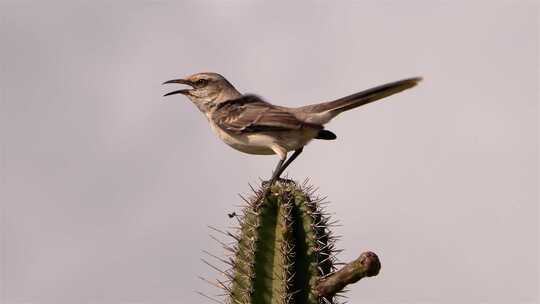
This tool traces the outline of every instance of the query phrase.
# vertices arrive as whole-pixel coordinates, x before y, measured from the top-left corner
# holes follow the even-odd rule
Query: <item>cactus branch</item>
[[[336,293],[340,291],[348,285],[354,283],[363,278],[366,277],[376,276],[379,272],[381,265],[377,255],[375,253],[367,251],[363,253],[355,260],[349,263],[341,269],[326,277],[321,279],[316,286],[316,292],[321,297],[328,298],[332,298]]]

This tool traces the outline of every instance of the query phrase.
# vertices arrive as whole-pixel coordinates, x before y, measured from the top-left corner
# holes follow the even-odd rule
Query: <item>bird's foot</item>
[[[262,194],[263,199],[265,197],[266,197],[271,194],[272,190],[272,186],[276,185],[277,184],[284,185],[288,185],[295,184],[295,182],[293,180],[284,178],[278,178],[275,182],[271,183],[271,181],[262,181],[261,185],[264,190]]]
[[[293,180],[284,178],[279,178],[273,183],[288,184],[294,184],[295,182]],[[266,188],[271,186],[270,183],[272,181],[262,181],[261,185],[262,185],[263,188]]]

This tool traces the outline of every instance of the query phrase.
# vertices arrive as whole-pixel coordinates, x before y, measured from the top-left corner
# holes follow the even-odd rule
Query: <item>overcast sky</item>
[[[1,304],[136,304],[210,303],[194,291],[215,292],[196,276],[220,277],[199,260],[203,249],[222,254],[206,226],[226,227],[234,224],[225,214],[238,209],[238,193],[249,193],[249,184],[269,177],[278,157],[243,155],[219,141],[196,108],[182,96],[161,97],[175,87],[159,85],[164,81],[202,71],[223,73],[241,92],[257,93],[273,103],[294,106],[333,99],[380,84],[412,76],[425,77],[418,87],[338,117],[327,127],[338,135],[337,141],[313,141],[287,172],[298,181],[308,177],[331,202],[329,209],[343,226],[336,228],[342,261],[350,261],[367,249],[379,254],[383,267],[379,276],[361,281],[349,289],[350,303],[407,303],[538,303],[538,1],[292,1],[279,3],[269,1],[22,1],[0,1],[1,167]]]

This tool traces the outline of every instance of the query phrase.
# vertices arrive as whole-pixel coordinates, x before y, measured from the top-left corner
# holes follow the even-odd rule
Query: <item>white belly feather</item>
[[[270,147],[274,144],[274,140],[271,136],[259,134],[241,135],[232,135],[222,130],[218,127],[211,121],[210,122],[212,129],[223,142],[235,149],[245,153],[254,154],[259,154],[266,155],[275,154],[273,150]]]
[[[287,151],[292,151],[304,146],[317,134],[311,130],[296,130],[288,132],[290,134],[283,134],[283,136],[273,136],[268,133],[235,134],[231,134],[224,131],[214,124],[210,118],[209,122],[213,130],[221,140],[231,147],[244,153],[264,155],[276,154],[272,147],[276,145]]]

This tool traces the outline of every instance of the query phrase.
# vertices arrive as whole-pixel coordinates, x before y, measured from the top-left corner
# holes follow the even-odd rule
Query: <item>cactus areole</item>
[[[321,206],[321,199],[313,197],[313,190],[304,183],[301,187],[292,181],[282,180],[272,186],[271,191],[265,195],[263,190],[256,190],[251,199],[245,199],[246,205],[241,215],[237,216],[240,226],[237,233],[225,233],[234,238],[234,244],[221,243],[230,253],[228,259],[217,258],[228,265],[229,269],[220,272],[226,276],[225,280],[218,280],[216,285],[226,291],[225,298],[220,302],[234,304],[304,304],[337,303],[335,296],[348,284],[353,283],[364,277],[377,275],[381,266],[376,255],[370,252],[363,253],[359,258],[336,271],[335,262],[335,239],[328,228],[333,225]]]

